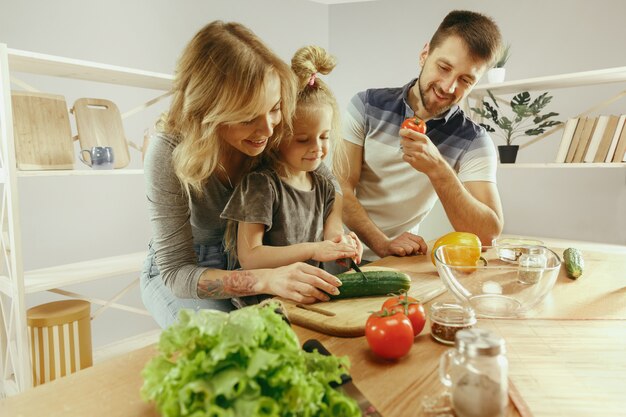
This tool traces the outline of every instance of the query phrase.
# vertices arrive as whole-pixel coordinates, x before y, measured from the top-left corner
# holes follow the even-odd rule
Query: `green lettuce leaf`
[[[142,399],[153,402],[163,417],[217,416],[222,417],[282,417],[361,416],[360,410],[353,399],[330,387],[330,381],[339,382],[341,374],[347,372],[349,359],[304,352],[301,348],[297,337],[291,328],[275,310],[279,305],[271,303],[262,307],[251,306],[229,313],[207,310],[194,311],[182,310],[178,322],[162,332],[159,344],[159,354],[149,361],[142,372],[144,383],[141,391]]]

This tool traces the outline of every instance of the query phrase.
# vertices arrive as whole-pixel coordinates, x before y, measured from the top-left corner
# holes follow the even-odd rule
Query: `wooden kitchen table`
[[[577,281],[568,280],[562,270],[555,287],[548,299],[527,318],[511,320],[480,319],[477,325],[500,333],[506,340],[510,365],[509,373],[514,403],[509,405],[507,416],[626,416],[626,247],[587,245],[581,243],[543,240],[560,254],[565,247],[574,246],[582,248],[586,264],[584,275]],[[22,394],[0,401],[0,416],[107,416],[159,416],[153,406],[142,402],[138,393],[142,383],[140,372],[147,361],[155,355],[155,346],[149,346],[120,356],[69,376],[43,385]],[[434,342],[428,334],[428,326],[416,340],[410,353],[397,362],[384,361],[371,355],[364,337],[340,338],[293,326],[302,342],[309,338],[318,338],[334,355],[349,355],[352,364],[351,373],[356,384],[385,417],[417,417],[423,396],[441,393],[442,387],[438,381],[437,369],[439,357],[449,347]],[[403,258],[392,257],[381,260],[376,264],[405,270],[420,262],[430,262],[428,257],[419,256]]]

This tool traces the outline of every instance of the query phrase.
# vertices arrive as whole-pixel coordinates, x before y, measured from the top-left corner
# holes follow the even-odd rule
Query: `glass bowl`
[[[468,259],[474,260],[478,254],[476,248],[454,245],[441,245],[435,252],[435,259],[438,272],[446,287],[460,302],[473,308],[479,317],[508,318],[522,316],[543,300],[553,287],[559,274],[561,259],[556,253],[544,246],[525,245],[522,252],[514,260],[501,258],[502,250],[519,251],[519,246],[508,247],[504,245],[483,247],[483,252],[479,254],[487,262],[484,266],[482,261],[477,261],[475,265],[468,265]]]

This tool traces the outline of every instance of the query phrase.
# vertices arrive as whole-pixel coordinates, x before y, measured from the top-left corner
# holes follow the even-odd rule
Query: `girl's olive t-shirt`
[[[242,222],[263,224],[266,228],[262,244],[270,246],[287,246],[299,243],[324,241],[324,224],[332,208],[335,198],[335,188],[330,180],[317,172],[311,172],[312,186],[311,190],[301,190],[293,187],[282,180],[274,170],[266,169],[248,174],[236,188],[230,200],[222,214],[222,218]],[[306,261],[312,265],[319,266],[319,262],[311,260]]]

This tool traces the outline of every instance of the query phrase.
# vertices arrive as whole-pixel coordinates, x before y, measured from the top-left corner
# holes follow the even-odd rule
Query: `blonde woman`
[[[239,261],[244,268],[261,268],[274,267],[300,261],[319,266],[321,262],[332,262],[350,257],[359,262],[362,249],[356,235],[343,233],[340,204],[335,204],[335,188],[331,180],[317,171],[323,160],[332,152],[335,173],[341,175],[340,168],[345,167],[345,154],[339,134],[339,115],[336,100],[327,85],[319,78],[318,74],[328,74],[335,66],[335,59],[322,48],[315,46],[308,46],[297,51],[292,60],[292,68],[299,81],[299,89],[292,131],[287,134],[278,147],[266,152],[267,162],[263,168],[247,175],[237,187],[221,217],[237,222],[236,250]]]
[[[174,322],[180,308],[232,310],[231,298],[259,294],[277,295],[299,302],[307,303],[329,299],[325,293],[338,293],[339,280],[325,271],[304,263],[293,263],[276,269],[230,270],[222,241],[227,222],[219,218],[236,185],[257,163],[264,150],[278,147],[279,130],[288,127],[294,111],[296,87],[291,69],[271,51],[247,28],[239,24],[216,21],[209,24],[199,31],[186,47],[177,65],[171,107],[160,123],[160,134],[151,143],[144,162],[149,215],[152,228],[152,238],[141,279],[142,300],[160,326],[165,327]]]

